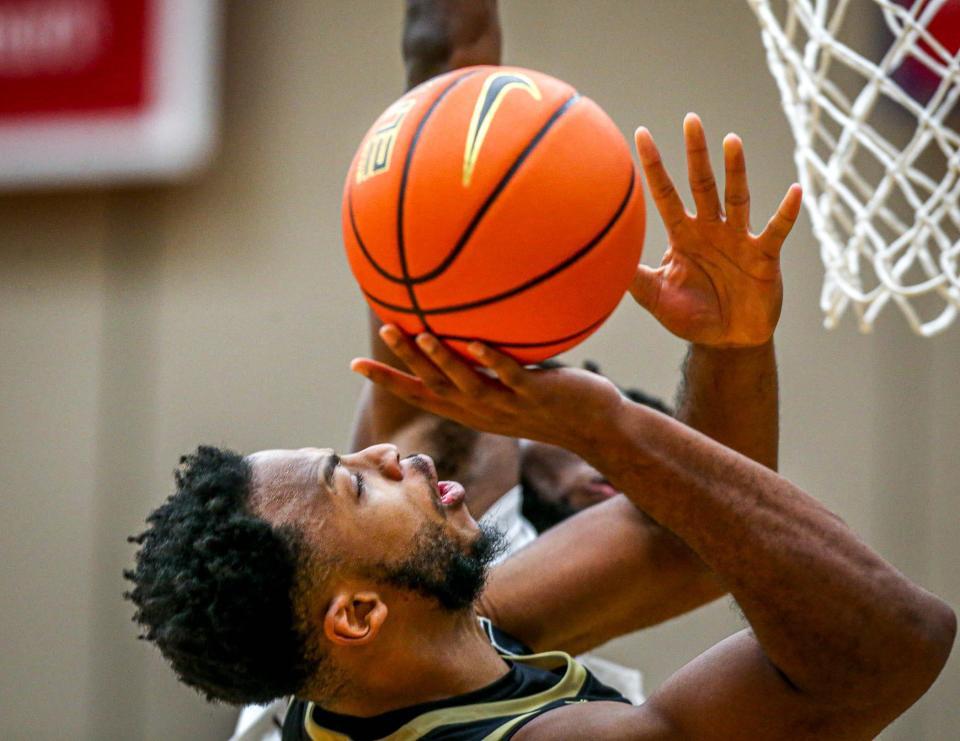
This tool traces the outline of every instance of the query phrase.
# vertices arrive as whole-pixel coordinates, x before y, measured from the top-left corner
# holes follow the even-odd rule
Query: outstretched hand
[[[762,345],[771,338],[779,318],[782,300],[782,285],[779,256],[785,240],[799,213],[802,195],[800,185],[792,185],[763,231],[755,235],[749,231],[749,193],[742,140],[732,133],[724,139],[725,183],[724,202],[722,206],[710,162],[702,123],[696,114],[688,114],[683,123],[690,186],[696,206],[696,214],[688,213],[663,164],[650,132],[641,126],[636,133],[636,145],[649,188],[668,235],[668,248],[657,270],[640,265],[629,290],[637,302],[652,313],[666,329],[689,342],[719,347],[742,347]]]
[[[352,361],[351,368],[401,399],[426,411],[446,417],[474,429],[508,436],[533,439],[570,448],[589,443],[593,431],[608,426],[623,398],[612,382],[594,373],[575,369],[525,369],[512,359],[481,343],[470,343],[468,350],[482,368],[473,368],[430,334],[421,334],[414,339],[404,335],[393,325],[386,325],[380,329],[381,338],[412,372],[407,373],[375,360],[361,357]]]

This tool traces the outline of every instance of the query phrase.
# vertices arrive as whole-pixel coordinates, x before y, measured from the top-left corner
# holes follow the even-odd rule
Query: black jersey
[[[295,699],[291,702],[283,729],[282,741],[364,741],[378,739],[397,741],[420,739],[451,741],[510,739],[521,727],[541,714],[567,704],[591,701],[613,701],[629,703],[619,692],[603,684],[573,658],[562,652],[532,654],[528,648],[498,629],[483,617],[479,619],[493,646],[510,666],[508,673],[483,689],[437,701],[403,708],[367,718],[340,715],[326,711],[311,702]]]

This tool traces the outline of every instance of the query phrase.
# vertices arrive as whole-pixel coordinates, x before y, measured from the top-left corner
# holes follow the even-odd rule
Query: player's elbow
[[[933,683],[944,667],[952,650],[957,635],[957,620],[956,613],[947,603],[932,595],[928,595],[929,605],[925,606],[925,622],[917,658],[928,681],[927,686]]]
[[[934,595],[924,592],[910,621],[902,626],[899,641],[884,648],[890,658],[885,671],[873,677],[880,685],[871,691],[873,701],[904,710],[918,700],[930,687],[941,673],[951,652],[957,632],[957,618],[952,608]]]
[[[482,64],[500,64],[501,36],[496,0],[407,0],[406,14],[402,46],[403,57],[407,70],[408,82],[411,86],[450,69]]]

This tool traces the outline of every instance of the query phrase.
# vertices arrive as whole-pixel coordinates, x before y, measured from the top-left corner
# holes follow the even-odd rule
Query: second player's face
[[[467,547],[475,540],[480,529],[465,505],[463,487],[457,482],[437,480],[433,461],[427,456],[415,455],[401,459],[394,445],[377,445],[349,455],[339,456],[331,449],[310,448],[262,451],[247,457],[253,469],[253,492],[250,505],[254,512],[276,526],[292,525],[323,552],[369,563],[397,560],[403,557],[422,525],[428,521],[439,524],[453,541]]]
[[[537,489],[541,497],[553,503],[565,505],[578,511],[599,503],[619,493],[597,470],[577,455],[562,448],[537,442],[529,442],[524,445],[521,456],[522,476]]]

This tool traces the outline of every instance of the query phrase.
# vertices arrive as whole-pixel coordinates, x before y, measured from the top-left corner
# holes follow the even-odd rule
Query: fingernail
[[[417,342],[419,346],[428,351],[432,351],[437,348],[438,344],[435,338],[431,335],[424,333],[417,336]]]
[[[480,357],[484,355],[486,351],[485,347],[479,343],[473,342],[468,345],[467,349],[472,355]]]
[[[395,328],[391,326],[383,326],[379,332],[381,337],[386,341],[390,343],[396,342],[399,338],[399,334]]]

